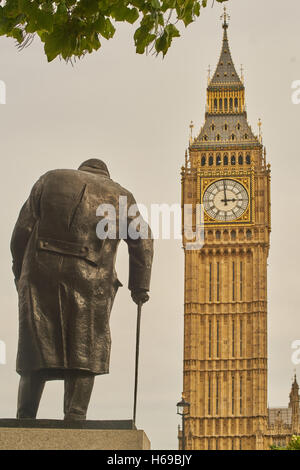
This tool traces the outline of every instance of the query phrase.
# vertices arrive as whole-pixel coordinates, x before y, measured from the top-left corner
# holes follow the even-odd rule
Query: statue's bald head
[[[78,169],[84,171],[89,171],[97,173],[100,173],[105,175],[110,176],[107,166],[102,160],[98,159],[88,159],[81,164]]]

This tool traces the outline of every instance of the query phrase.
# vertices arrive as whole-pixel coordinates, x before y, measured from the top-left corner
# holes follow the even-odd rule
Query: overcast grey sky
[[[20,208],[37,178],[51,168],[76,168],[81,161],[91,157],[102,158],[107,161],[112,177],[133,192],[139,203],[180,203],[180,170],[188,143],[189,123],[193,119],[196,131],[203,124],[205,103],[208,63],[215,68],[221,48],[222,30],[219,18],[223,7],[215,3],[214,8],[206,8],[197,22],[181,32],[183,37],[176,40],[165,59],[135,55],[131,26],[119,25],[115,38],[105,43],[101,50],[77,63],[74,68],[58,60],[48,65],[38,40],[29,48],[19,53],[10,39],[0,38],[0,78],[7,84],[7,105],[0,105],[1,173],[0,195],[2,200],[1,261],[0,271],[2,310],[0,318],[0,338],[7,344],[7,365],[0,365],[0,417],[15,417],[18,377],[15,370],[17,336],[17,298],[12,277],[9,244],[12,230]],[[229,0],[228,6],[231,17],[229,36],[232,54],[237,70],[244,64],[249,123],[256,132],[258,118],[262,118],[264,142],[267,148],[267,157],[272,166],[272,233],[269,266],[269,401],[270,406],[287,405],[294,366],[291,361],[291,342],[300,338],[299,301],[299,176],[300,172],[299,141],[300,106],[291,103],[291,82],[300,78],[300,1],[292,0],[287,3],[271,0]],[[183,254],[180,241],[156,241],[151,300],[143,309],[141,338],[139,396],[137,425],[146,431],[155,449],[177,448],[177,429],[176,402],[180,399],[182,386],[183,316]],[[113,309],[111,323],[113,340],[110,375],[97,378],[88,415],[88,419],[129,419],[132,413],[136,312],[127,288],[123,287],[119,292]],[[62,418],[63,382],[47,383],[40,407],[39,418]],[[126,244],[120,248],[117,264],[119,279],[126,285],[129,273]]]

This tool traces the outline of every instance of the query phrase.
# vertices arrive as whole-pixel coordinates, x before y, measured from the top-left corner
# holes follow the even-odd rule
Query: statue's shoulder
[[[111,179],[110,178],[111,185],[115,187],[116,192],[120,193],[118,194],[124,196],[125,196],[129,199],[134,199],[133,194],[127,189],[122,186],[118,183]]]
[[[74,169],[55,169],[47,172],[40,177],[39,181],[48,186],[54,185],[62,185],[65,183],[70,183],[71,180],[76,187],[76,181],[79,185],[83,180],[84,182],[89,178],[82,174],[84,173]]]
[[[53,169],[55,170],[50,170],[45,173],[41,178],[45,179],[45,180],[49,178],[68,177],[74,177],[74,176],[79,174],[78,170],[72,169]]]
[[[64,187],[64,182],[68,182],[72,181],[72,185],[74,188],[83,183],[85,183],[89,185],[92,192],[99,189],[101,192],[101,188],[105,187],[107,191],[113,194],[117,197],[122,196],[126,196],[129,202],[134,203],[134,197],[131,192],[120,184],[109,177],[89,172],[72,169],[54,169],[56,170],[51,170],[41,176],[40,180],[47,186],[50,187],[55,186]]]

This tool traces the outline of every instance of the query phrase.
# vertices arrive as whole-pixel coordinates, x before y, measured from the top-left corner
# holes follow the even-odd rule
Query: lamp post
[[[184,396],[182,396],[182,400],[181,401],[177,403],[177,414],[181,416],[182,418],[182,450],[185,450],[185,421],[190,412],[190,403],[189,403],[184,400]]]

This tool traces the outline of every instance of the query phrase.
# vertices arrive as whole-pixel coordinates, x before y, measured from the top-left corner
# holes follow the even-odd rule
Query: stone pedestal
[[[144,431],[136,429],[132,421],[96,421],[74,422],[67,422],[59,420],[34,420],[0,419],[0,450],[150,450],[150,442]]]

